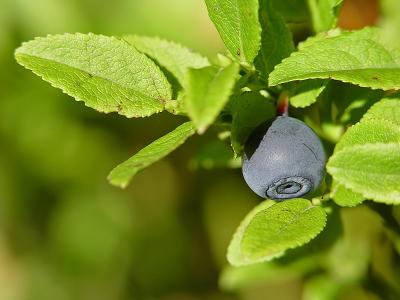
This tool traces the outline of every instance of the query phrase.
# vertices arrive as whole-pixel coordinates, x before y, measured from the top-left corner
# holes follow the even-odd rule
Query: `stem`
[[[235,93],[239,92],[243,87],[245,87],[249,80],[253,74],[254,73],[247,73],[240,77],[240,78],[236,83],[234,89]]]
[[[279,97],[278,101],[277,102],[277,115],[282,116],[289,116],[289,94],[286,92],[282,92]]]

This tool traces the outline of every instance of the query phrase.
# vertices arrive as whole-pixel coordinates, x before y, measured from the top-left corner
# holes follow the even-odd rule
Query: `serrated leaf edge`
[[[296,244],[287,248],[283,251],[275,255],[275,254],[263,257],[264,258],[256,259],[251,259],[252,263],[257,263],[269,261],[273,259],[281,256],[285,254],[287,250],[294,249],[298,247],[300,247],[308,243],[322,232],[326,225],[327,221],[327,217],[326,213],[321,206],[315,205],[314,205],[310,203],[310,206],[306,208],[299,212],[299,215],[301,215],[305,212],[314,208],[316,208],[321,207],[325,217],[324,219],[324,223],[320,230],[314,234],[307,237],[309,238],[302,242],[297,242],[296,240]],[[253,217],[248,224],[247,227],[249,226],[251,222],[261,211],[258,211]],[[245,259],[247,257],[246,256],[242,254]],[[301,216],[297,216],[296,219],[297,219]]]
[[[146,149],[149,146],[158,140],[158,139],[157,139],[152,142],[138,151],[133,155],[126,160],[119,164],[111,170],[108,176],[107,175],[107,180],[113,185],[117,187],[119,187],[123,189],[127,187],[131,181],[134,176],[139,172],[143,170],[142,169],[137,172],[129,177],[129,179],[122,183],[119,183],[119,181],[113,180],[112,177],[113,172],[126,163],[130,159]],[[161,160],[179,147],[184,144],[189,137],[195,134],[195,130],[192,122],[189,121],[180,125],[176,128],[174,130],[186,124],[190,125],[185,132],[186,137],[181,140],[180,142],[176,143],[174,148],[168,153],[156,161],[150,164],[149,165],[149,166]],[[175,137],[169,137],[171,138],[165,141],[166,143]],[[174,131],[170,131],[170,132],[166,134],[167,135]],[[159,138],[160,139],[165,136],[164,134],[163,136]]]
[[[160,37],[156,35],[154,36],[149,36],[137,34],[130,34],[132,35],[127,34],[129,35],[124,35],[119,37],[131,46],[135,48],[138,51],[144,54],[149,57],[148,55],[142,52],[138,49],[137,49],[135,45],[126,40],[126,38],[131,36],[132,37],[147,38],[157,40],[161,42],[165,42],[168,43],[173,44],[183,50],[186,51],[190,52],[192,54],[197,55],[203,59],[208,63],[208,67],[211,64],[208,57],[203,55],[189,47],[188,47],[181,43],[171,40]]]
[[[361,202],[353,205],[342,205],[336,202],[335,197],[335,196],[340,185],[342,185],[347,189],[344,185],[337,182],[336,186],[333,188],[329,194],[329,196],[338,206],[343,207],[355,207],[361,204],[367,200],[363,195],[362,195],[364,198]],[[348,189],[352,192],[357,194],[361,194],[357,192],[356,192],[351,189]]]
[[[350,187],[348,183],[346,181],[342,181],[332,174],[329,169],[336,169],[334,168],[329,166],[332,157],[338,153],[349,150],[349,149],[354,148],[359,148],[364,147],[370,145],[380,145],[378,144],[385,145],[391,145],[389,144],[396,145],[400,145],[400,143],[365,143],[367,144],[358,145],[344,148],[333,155],[329,158],[327,163],[326,166],[327,172],[340,184],[341,184],[347,189],[351,190],[352,192],[360,194],[366,198],[366,200],[370,200],[374,202],[392,205],[399,204],[400,204],[400,199],[399,201],[393,200],[395,201],[387,200],[373,199],[373,198],[366,195],[361,191],[355,191],[354,188]]]
[[[266,210],[272,206],[278,203],[271,203],[266,203],[265,206],[267,207],[257,209],[257,206],[250,211],[242,221],[239,226],[236,230],[234,234],[228,247],[228,252],[227,259],[229,263],[233,266],[237,267],[250,265],[258,263],[267,262],[285,255],[286,251],[292,249],[302,246],[308,243],[322,232],[326,226],[327,220],[327,215],[324,210],[324,223],[320,230],[313,235],[310,235],[308,239],[302,243],[297,243],[296,245],[289,247],[283,251],[272,255],[267,256],[257,259],[250,259],[244,255],[241,251],[241,243],[243,239],[244,232],[256,215],[262,211]],[[241,235],[238,252],[242,260],[238,262],[230,257],[230,252],[233,247],[232,242],[237,235]],[[303,210],[302,212],[315,207],[322,207],[318,205],[314,205],[310,203],[310,206]],[[272,199],[268,201],[273,201]]]
[[[119,115],[129,118],[148,117],[154,114],[160,113],[165,110],[165,101],[160,99],[152,99],[158,101],[162,104],[162,108],[154,111],[154,112],[146,114],[124,114],[117,110],[102,110],[91,106],[87,104],[85,100],[80,97],[71,95],[60,86],[45,79],[44,76],[35,71],[30,69],[20,62],[18,58],[19,55],[37,58],[53,62],[52,60],[40,57],[33,55],[23,53],[19,53],[19,49],[25,45],[35,41],[47,39],[48,38],[66,36],[99,36],[113,39],[117,40],[122,41],[132,48],[133,46],[124,40],[114,36],[108,36],[100,34],[97,34],[90,32],[86,34],[81,33],[77,33],[51,34],[41,37],[36,37],[29,41],[23,42],[14,52],[14,56],[19,64],[27,70],[31,71],[34,74],[53,87],[61,90],[63,94],[65,94],[74,99],[78,102],[83,102],[84,106],[88,107],[97,111],[101,113],[116,113]],[[77,71],[88,73],[75,67],[63,63],[59,63]],[[164,74],[160,68],[155,62],[151,60],[155,67],[163,74]],[[165,80],[168,84],[171,95],[172,92],[170,84],[165,77]],[[146,55],[135,48],[136,51],[148,58]],[[104,80],[111,81],[111,80],[103,78],[97,75],[95,76]],[[118,83],[113,82],[115,84],[119,86]],[[167,100],[172,100],[170,99],[164,99]]]
[[[268,86],[273,87],[282,84],[295,81],[301,81],[309,79],[332,79],[347,83],[361,87],[370,88],[374,90],[380,89],[385,91],[396,90],[400,90],[400,86],[397,88],[383,88],[378,85],[365,85],[361,83],[355,83],[347,79],[342,79],[334,75],[329,74],[324,76],[319,76],[315,74],[323,73],[336,72],[338,71],[328,71],[308,73],[307,77],[302,76],[294,77],[290,79],[278,81],[271,81],[271,76],[277,68],[278,69],[285,61],[290,60],[290,58],[299,54],[299,52],[317,43],[320,43],[327,39],[335,38],[340,37],[351,34],[360,30],[351,30],[349,31],[343,31],[338,35],[331,36],[327,36],[322,40],[318,40],[308,46],[301,49],[297,49],[297,51],[292,52],[290,56],[282,60],[279,64],[275,65],[268,79]],[[355,71],[359,70],[372,69],[370,68],[362,68],[360,69],[356,69],[340,70],[340,72],[347,71]],[[374,29],[375,27],[366,26],[361,30],[369,29]]]

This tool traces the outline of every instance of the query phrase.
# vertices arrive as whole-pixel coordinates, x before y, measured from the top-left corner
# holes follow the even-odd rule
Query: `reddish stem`
[[[282,92],[279,97],[278,101],[277,102],[277,115],[282,116],[287,116],[290,114],[288,113],[289,107],[289,94],[285,92]]]

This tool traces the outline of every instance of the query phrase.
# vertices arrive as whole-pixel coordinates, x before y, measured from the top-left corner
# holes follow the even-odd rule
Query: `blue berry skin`
[[[324,176],[325,171],[326,156],[321,142],[318,136],[303,122],[297,119],[285,116],[280,116],[275,119],[267,122],[258,127],[254,131],[249,137],[245,145],[242,166],[242,171],[245,181],[252,190],[261,197],[278,200],[282,200],[299,197],[316,190],[319,186]]]

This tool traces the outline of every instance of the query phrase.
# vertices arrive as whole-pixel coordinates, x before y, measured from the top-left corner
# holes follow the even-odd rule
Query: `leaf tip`
[[[117,170],[118,166],[111,171],[107,177],[108,182],[112,185],[119,188],[124,189],[128,186],[131,178],[130,178],[127,180],[122,180],[115,175],[115,171]]]
[[[200,135],[204,134],[208,128],[208,125],[202,124],[195,124],[196,132]]]
[[[112,186],[114,186],[118,188],[124,189],[128,186],[129,182],[122,182],[112,178],[110,178],[110,176],[107,178],[109,182]]]

